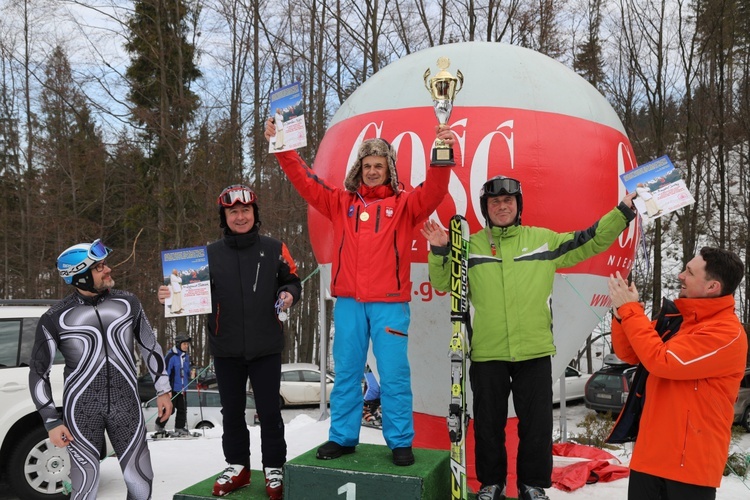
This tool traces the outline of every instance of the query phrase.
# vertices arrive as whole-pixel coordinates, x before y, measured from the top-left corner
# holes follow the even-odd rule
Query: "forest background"
[[[656,310],[663,295],[673,297],[677,274],[702,245],[715,245],[748,256],[750,107],[750,3],[745,0],[145,0],[0,0],[0,298],[55,299],[70,292],[55,271],[55,257],[67,246],[100,238],[117,251],[110,258],[117,287],[139,295],[163,345],[169,347],[177,329],[192,335],[194,364],[205,366],[210,362],[205,336],[205,315],[167,321],[155,297],[161,278],[160,250],[202,245],[220,238],[216,197],[223,187],[243,181],[257,192],[264,232],[288,243],[305,282],[303,298],[287,321],[285,361],[314,362],[319,359],[319,282],[307,232],[306,207],[267,152],[262,125],[268,113],[268,92],[294,81],[302,82],[309,145],[299,153],[312,162],[331,116],[357,87],[384,66],[410,53],[435,45],[480,40],[513,44],[539,51],[569,66],[596,87],[611,103],[624,125],[640,164],[667,153],[681,172],[697,202],[644,228],[645,252],[639,250],[637,284],[645,300]],[[750,281],[746,277],[737,296],[741,321],[748,323]]]

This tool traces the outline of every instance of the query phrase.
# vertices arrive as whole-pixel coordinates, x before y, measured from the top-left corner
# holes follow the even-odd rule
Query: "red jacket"
[[[300,195],[333,224],[334,252],[331,273],[331,292],[333,296],[354,298],[361,302],[407,302],[411,300],[411,288],[410,273],[414,227],[426,219],[439,205],[447,192],[451,168],[428,167],[426,180],[411,192],[401,191],[396,195],[388,184],[372,189],[361,186],[356,193],[328,185],[309,168],[294,150],[275,154],[282,168]]]
[[[719,488],[728,453],[733,419],[733,407],[745,369],[748,346],[746,334],[735,313],[735,301],[731,295],[716,298],[678,299],[674,302],[684,318],[679,330],[668,342],[662,342],[639,303],[627,303],[617,309],[622,322],[613,321],[612,340],[617,356],[632,364],[642,363],[650,373],[646,383],[646,398],[630,466],[633,470],[681,482]]]

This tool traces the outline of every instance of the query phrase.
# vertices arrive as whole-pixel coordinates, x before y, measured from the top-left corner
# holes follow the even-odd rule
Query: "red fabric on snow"
[[[606,482],[628,477],[629,473],[629,468],[611,463],[612,460],[619,462],[617,458],[604,450],[574,443],[558,443],[553,445],[553,456],[577,457],[585,460],[560,467],[553,467],[552,478],[553,486],[564,491],[572,491],[586,485],[601,481]]]
[[[413,447],[422,448],[449,450],[450,444],[445,416],[435,416],[414,412],[415,437],[413,443]],[[508,417],[506,425],[506,451],[508,459],[507,484],[507,495],[511,498],[517,497],[516,474],[516,462],[518,443],[517,425],[519,420],[515,417]],[[476,492],[480,486],[476,476],[474,449],[473,419],[467,429],[466,446],[467,470],[467,482],[470,492]]]

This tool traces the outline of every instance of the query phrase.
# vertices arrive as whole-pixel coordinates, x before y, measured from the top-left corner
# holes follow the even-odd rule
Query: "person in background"
[[[382,429],[382,417],[380,397],[380,386],[375,375],[368,365],[365,370],[365,388],[363,410],[362,421],[362,425]]]
[[[281,354],[284,346],[283,324],[276,312],[286,310],[299,300],[301,288],[296,265],[285,243],[259,233],[261,224],[257,196],[249,187],[239,184],[226,187],[218,197],[219,224],[224,233],[223,238],[207,246],[210,279],[212,310],[207,322],[209,343],[222,405],[223,424],[222,447],[228,465],[215,481],[212,492],[213,496],[223,496],[250,483],[250,439],[245,417],[248,379],[252,386],[261,428],[261,449],[267,494],[271,500],[281,500],[283,493],[283,469],[287,450],[280,407]],[[161,286],[157,295],[162,303],[169,295],[168,287]]]
[[[131,293],[115,289],[110,267],[105,260],[112,251],[98,239],[91,243],[82,243],[71,246],[60,254],[57,260],[57,270],[66,283],[73,286],[73,292],[49,309],[39,320],[30,360],[29,386],[33,400],[54,446],[69,449],[71,500],[96,498],[99,485],[100,450],[105,447],[105,430],[118,458],[128,491],[128,499],[147,500],[151,498],[153,474],[138,390],[134,351],[136,343],[153,380],[157,395],[158,418],[168,417],[172,411],[170,388],[166,374],[163,354],[139,300]],[[62,412],[58,411],[57,404],[53,399],[49,376],[57,351],[65,360]]]
[[[744,276],[744,264],[734,252],[712,247],[703,247],[678,276],[680,285],[679,298],[673,302],[682,318],[679,329],[664,343],[645,313],[635,284],[628,285],[619,272],[609,278],[609,290],[613,308],[612,341],[616,356],[631,364],[642,364],[649,373],[646,383],[646,397],[640,419],[639,428],[630,463],[631,470],[628,489],[628,500],[714,500],[721,482],[730,444],[735,403],[746,366],[748,347],[747,335],[735,311],[734,293]]]
[[[427,169],[426,181],[410,191],[406,191],[398,179],[396,150],[383,138],[373,138],[362,142],[342,188],[332,186],[316,175],[294,150],[274,154],[299,195],[333,223],[333,245],[337,248],[332,262],[331,292],[336,298],[334,309],[335,336],[333,346],[336,381],[331,396],[331,422],[328,441],[319,447],[316,453],[318,459],[330,460],[355,452],[361,428],[362,408],[361,379],[370,340],[379,369],[383,418],[383,434],[395,465],[408,466],[415,462],[412,446],[414,434],[410,369],[407,355],[411,292],[410,276],[413,229],[436,209],[447,193],[450,169],[433,166]],[[446,125],[436,128],[437,137],[453,145],[453,134]],[[277,131],[272,119],[266,121],[265,136],[268,141]]]
[[[176,335],[174,346],[168,352],[165,358],[167,375],[174,395],[172,400],[176,413],[174,437],[186,437],[190,435],[187,425],[187,389],[191,379],[191,367],[189,353],[191,338],[183,333]],[[167,435],[165,428],[168,418],[162,420],[157,419],[155,423],[156,432],[161,435]]]
[[[569,267],[608,249],[635,216],[632,203],[635,193],[627,194],[620,204],[586,230],[562,233],[539,227],[523,226],[521,222],[524,203],[520,181],[498,175],[488,180],[480,191],[480,206],[486,227],[471,235],[468,267],[469,299],[475,310],[472,323],[470,381],[474,399],[473,404],[476,472],[481,485],[476,500],[497,500],[505,498],[507,469],[505,431],[508,409],[508,398],[511,393],[518,420],[517,486],[521,500],[549,500],[543,489],[551,486],[552,460],[552,389],[551,358],[556,352],[552,333],[551,298],[556,269]],[[431,245],[428,263],[431,284],[437,291],[448,291],[450,286],[450,265],[447,233],[435,222],[427,220],[421,232]]]

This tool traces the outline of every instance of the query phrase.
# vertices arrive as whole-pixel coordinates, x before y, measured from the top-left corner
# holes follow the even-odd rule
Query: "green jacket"
[[[486,227],[471,235],[469,263],[469,298],[474,308],[471,360],[476,361],[520,361],[552,355],[556,352],[551,329],[551,296],[556,269],[570,267],[607,249],[635,216],[634,212],[621,203],[588,229],[581,231],[562,233],[539,227],[511,226],[506,228],[492,227],[491,231],[497,254],[493,256]],[[448,291],[450,286],[450,265],[447,247],[432,248],[428,258],[430,280],[433,287],[440,291]]]

